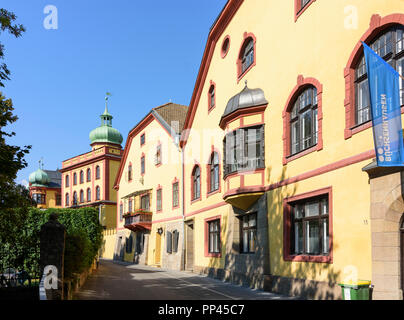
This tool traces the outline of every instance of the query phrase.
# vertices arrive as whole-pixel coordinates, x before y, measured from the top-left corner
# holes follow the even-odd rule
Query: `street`
[[[222,281],[199,275],[189,272],[183,272],[160,269],[147,266],[131,265],[123,263],[116,263],[109,260],[100,260],[99,268],[89,277],[84,285],[74,297],[75,300],[283,300],[292,298],[230,284]]]

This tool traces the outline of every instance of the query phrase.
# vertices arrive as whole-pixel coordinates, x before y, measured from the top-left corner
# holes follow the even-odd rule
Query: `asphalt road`
[[[98,269],[89,277],[84,285],[74,297],[75,300],[282,300],[291,298],[248,288],[234,285],[204,276],[197,275],[190,272],[179,272],[146,266],[132,265],[121,263],[117,263],[107,260],[101,260]]]

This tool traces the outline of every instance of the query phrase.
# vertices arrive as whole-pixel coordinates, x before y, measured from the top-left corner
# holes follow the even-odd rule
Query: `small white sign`
[[[350,289],[348,288],[344,288],[344,294],[345,300],[351,300]]]

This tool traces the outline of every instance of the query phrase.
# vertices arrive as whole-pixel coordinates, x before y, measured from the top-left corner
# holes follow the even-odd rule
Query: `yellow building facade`
[[[117,221],[117,241],[115,249],[115,259],[131,262],[170,268],[180,270],[181,266],[183,233],[182,179],[181,153],[179,147],[180,135],[188,107],[171,103],[169,103],[152,109],[130,132],[125,146],[125,150],[115,183],[115,188],[118,194]]]
[[[30,174],[29,179],[29,189],[31,198],[35,201],[36,207],[41,209],[54,208],[61,208],[62,205],[61,200],[61,174],[59,170],[51,171],[53,170],[44,170],[40,168],[38,170]]]
[[[186,232],[185,264],[195,271],[273,291],[322,299],[341,297],[340,281],[372,280],[375,299],[402,299],[402,252],[400,248],[403,206],[396,172],[382,172],[370,164],[375,156],[366,87],[366,74],[363,70],[361,40],[371,45],[402,74],[404,3],[396,0],[372,1],[306,1],[290,1],[230,0],[211,29],[188,112],[181,143],[184,153],[184,204]]]
[[[113,183],[117,174],[123,152],[121,145],[123,139],[120,133],[116,129],[112,128],[112,115],[109,114],[106,106],[105,112],[101,116],[101,125],[90,133],[90,137],[92,150],[86,153],[66,160],[62,162],[62,206],[65,208],[96,207],[99,211],[100,222],[104,228],[103,234],[104,238],[101,250],[101,257],[111,259],[113,258],[117,227],[116,220],[117,195],[115,189],[113,189]]]

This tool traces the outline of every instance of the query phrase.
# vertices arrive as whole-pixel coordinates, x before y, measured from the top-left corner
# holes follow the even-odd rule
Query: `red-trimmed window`
[[[404,26],[396,26],[389,29],[380,35],[370,45],[373,50],[402,75],[404,67]],[[363,53],[361,58],[355,69],[355,125],[360,125],[371,120],[369,87],[365,59]],[[400,78],[400,89],[401,105],[403,105],[404,97],[404,80]]]
[[[91,170],[89,167],[87,170],[87,182],[90,182],[91,180]]]
[[[304,89],[295,100],[290,111],[290,120],[289,124],[290,130],[290,155],[293,155],[316,145],[318,141],[318,112],[317,89],[313,86]]]
[[[80,190],[80,203],[84,203],[84,191],[82,190]]]
[[[332,204],[331,187],[318,191],[290,198],[284,200],[284,260],[289,261],[322,262],[332,262]]]
[[[56,206],[61,206],[61,194],[56,194],[55,197]]]
[[[216,191],[219,190],[220,186],[220,173],[219,156],[217,152],[213,152],[210,158],[210,160],[208,166],[208,172],[209,176],[208,183],[208,193],[211,193]]]
[[[297,21],[297,20],[302,13],[314,2],[317,0],[295,0],[295,21]]]
[[[197,165],[196,165],[193,170],[192,173],[192,187],[191,185],[192,200],[196,200],[201,198],[201,171],[199,166]]]
[[[80,184],[84,183],[84,173],[81,169],[80,174]]]
[[[65,196],[65,206],[68,207],[70,206],[70,202],[69,193],[66,193]]]
[[[322,130],[322,121],[323,117],[322,110],[322,86],[320,82],[313,78],[305,78],[300,75],[297,80],[297,84],[290,95],[283,111],[283,141],[284,147],[283,164],[285,165],[289,162],[315,151],[319,151],[323,149]]]
[[[243,76],[256,64],[256,40],[254,35],[245,33],[244,36],[244,40],[240,50],[237,62],[238,80],[239,82]]]
[[[160,186],[156,191],[156,208],[157,212],[161,212],[162,210],[162,189]]]
[[[179,206],[179,182],[177,181],[178,182],[174,182],[172,186],[172,204],[173,208],[178,208]]]
[[[141,175],[144,175],[145,173],[145,155],[142,155],[141,160]]]
[[[208,93],[208,109],[209,111],[215,107],[216,103],[216,90],[215,85],[212,81]]]
[[[147,211],[151,210],[150,209],[150,195],[148,194],[141,196],[141,209],[143,209]]]
[[[89,187],[87,190],[87,202],[91,202],[91,190]]]
[[[77,174],[76,171],[73,175],[73,185],[77,185]]]
[[[120,214],[119,218],[120,216],[120,221],[124,220],[123,219],[123,204],[121,203],[119,207],[119,216]]]
[[[221,257],[221,221],[220,217],[215,217],[211,218],[205,220],[205,256],[214,257]]]
[[[224,59],[226,57],[230,47],[230,36],[226,36],[224,40],[223,41],[221,49],[221,57]]]
[[[100,188],[98,185],[96,188],[96,200],[100,200]]]
[[[69,175],[66,175],[65,178],[65,187],[69,187]]]
[[[100,168],[97,164],[96,169],[96,179],[100,179]]]
[[[129,199],[128,206],[128,212],[131,213],[132,213],[133,207],[132,208],[133,203],[132,199]]]

